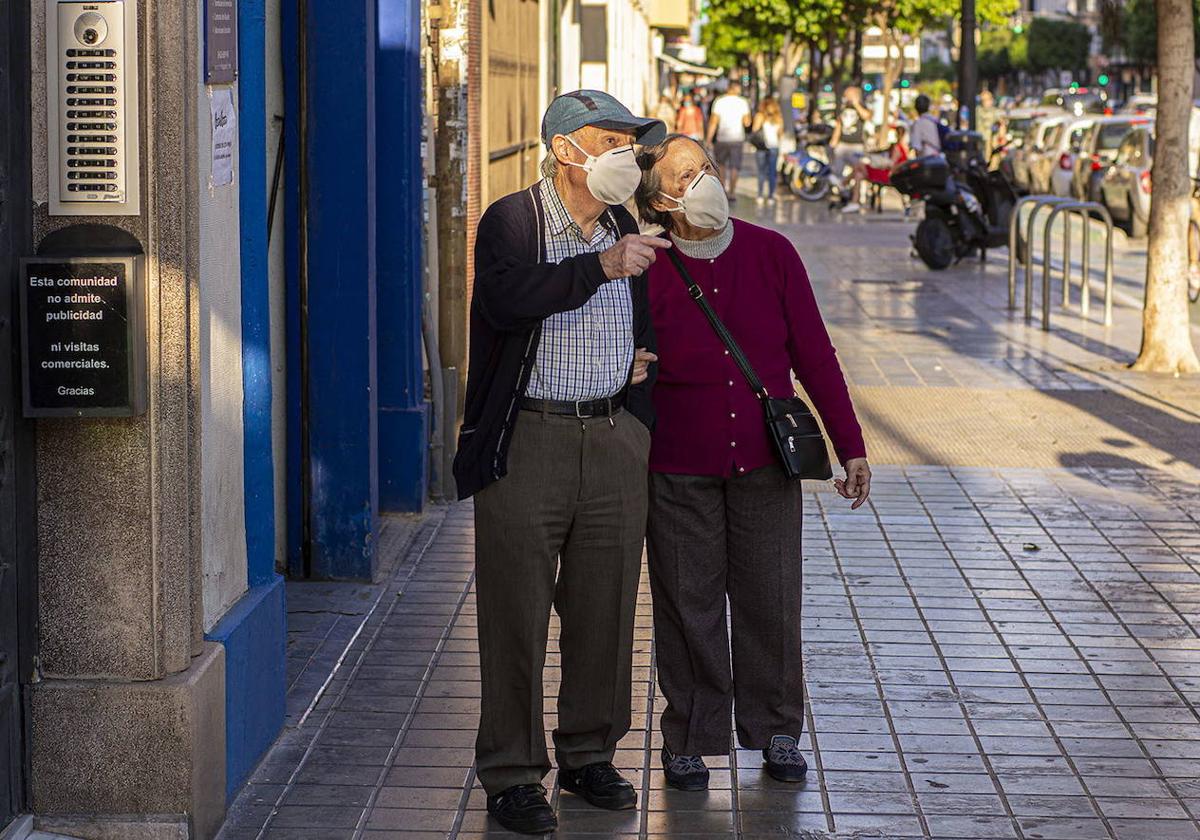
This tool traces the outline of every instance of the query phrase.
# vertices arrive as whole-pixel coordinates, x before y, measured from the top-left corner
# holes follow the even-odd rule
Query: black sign
[[[205,84],[221,84],[232,83],[237,77],[238,52],[237,47],[237,0],[205,0],[204,7],[205,69]]]
[[[21,317],[22,321],[24,410],[25,416],[132,416],[144,412],[146,399],[145,329],[140,257],[100,257],[92,258],[32,258],[21,260]]]

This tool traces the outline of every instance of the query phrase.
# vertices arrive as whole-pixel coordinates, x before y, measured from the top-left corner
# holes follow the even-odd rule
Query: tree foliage
[[[978,74],[981,79],[994,81],[1010,75],[1020,67],[1014,59],[1014,54],[1019,52],[1023,61],[1026,51],[1025,37],[1023,33],[1018,35],[1008,28],[989,28],[981,31],[980,43],[977,49]],[[1018,49],[1017,41],[1021,42]]]
[[[884,33],[884,40],[901,47],[927,28],[954,19],[959,12],[961,0],[706,0],[703,9],[706,21],[701,35],[712,64],[729,69],[754,64],[756,56],[780,54],[787,44],[802,44],[817,50],[823,57],[834,52],[844,61],[855,31],[877,25]],[[977,17],[984,22],[1003,23],[1017,8],[1018,0],[977,0]]]
[[[1091,35],[1086,25],[1073,21],[1039,17],[1032,21],[1027,32],[1027,67],[1031,72],[1040,73],[1052,70],[1077,71],[1086,69],[1091,45]]]
[[[1115,2],[1108,8],[1112,22],[1111,31],[1106,37],[1110,47],[1119,45],[1131,62],[1149,67],[1157,64],[1157,18],[1154,0],[1126,0],[1126,2]],[[1193,0],[1193,38],[1195,55],[1200,58],[1200,0]]]

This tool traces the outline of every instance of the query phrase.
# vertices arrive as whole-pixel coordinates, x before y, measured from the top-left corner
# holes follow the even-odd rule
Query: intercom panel
[[[93,2],[47,1],[47,67],[50,215],[136,215],[140,212],[136,0],[97,0]]]

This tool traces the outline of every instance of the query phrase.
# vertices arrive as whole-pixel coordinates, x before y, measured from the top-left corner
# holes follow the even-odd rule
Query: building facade
[[[223,820],[226,806],[280,731],[284,719],[286,616],[284,577],[368,579],[375,575],[379,514],[389,510],[420,510],[427,500],[429,435],[421,324],[423,266],[421,20],[416,0],[286,4],[276,0],[213,0],[165,4],[139,0],[25,0],[5,6],[0,33],[0,96],[9,119],[0,147],[0,509],[0,835],[18,837],[35,828],[81,838],[211,838]]]

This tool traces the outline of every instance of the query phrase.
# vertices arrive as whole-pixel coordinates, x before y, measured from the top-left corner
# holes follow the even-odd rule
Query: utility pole
[[[438,288],[438,338],[442,365],[462,373],[466,363],[467,239],[467,122],[468,24],[469,0],[443,0],[429,7],[435,54],[435,75],[434,80],[436,103],[434,184],[437,196]],[[448,398],[447,413],[451,415],[455,407]]]
[[[976,127],[976,109],[975,104],[977,85],[977,68],[975,38],[976,28],[975,0],[962,0],[958,77],[959,97],[959,113],[955,119],[959,127],[974,131]],[[966,126],[961,125],[961,115],[964,105],[966,109]]]

